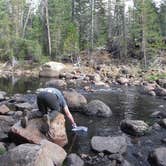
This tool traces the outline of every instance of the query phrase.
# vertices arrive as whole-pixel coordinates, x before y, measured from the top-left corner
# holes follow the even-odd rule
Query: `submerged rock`
[[[127,147],[127,143],[126,138],[122,136],[108,137],[94,136],[91,141],[91,143],[93,150],[100,152],[118,153],[123,154],[125,152],[126,152]]]
[[[125,120],[121,121],[120,127],[122,131],[128,134],[135,136],[141,136],[143,135],[148,131],[149,127],[144,121],[138,120]]]
[[[150,162],[151,166],[166,166],[166,147],[159,147],[161,148],[157,148],[153,150],[154,151],[150,153],[148,157],[148,161]]]
[[[92,100],[91,102],[86,105],[85,104],[84,110],[83,112],[87,115],[95,115],[101,117],[110,117],[112,114],[112,112],[109,106],[108,106],[103,102],[99,100]]]
[[[23,144],[16,147],[10,150],[6,153],[4,155],[0,156],[1,165],[4,166],[10,166],[14,165],[21,166],[51,166],[55,165],[57,166],[61,166],[63,162],[66,157],[66,152],[59,146],[48,141],[44,140],[42,141],[41,141],[39,145],[31,144]]]
[[[33,119],[28,122],[28,126],[26,128],[22,128],[19,120],[14,126],[12,126],[10,131],[9,136],[13,138],[13,140],[19,141],[22,142],[26,142],[38,144],[41,140],[45,139],[49,139],[50,141],[59,145],[63,147],[63,146],[67,144],[68,142],[65,125],[65,120],[63,115],[59,113],[53,121],[52,120],[51,126],[49,132],[51,134],[47,134],[47,138],[44,134],[41,133],[41,129],[44,124],[43,120],[40,118]]]

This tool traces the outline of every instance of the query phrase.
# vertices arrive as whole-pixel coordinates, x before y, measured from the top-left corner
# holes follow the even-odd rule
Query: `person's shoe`
[[[42,133],[45,134],[49,131],[50,125],[50,120],[48,114],[45,114],[43,117],[44,124],[42,125],[41,130]]]
[[[28,124],[28,118],[29,117],[25,116],[21,119],[21,126],[24,128],[26,128]]]

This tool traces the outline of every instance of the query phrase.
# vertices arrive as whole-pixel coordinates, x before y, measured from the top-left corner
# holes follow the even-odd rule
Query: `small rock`
[[[16,147],[16,144],[14,143],[10,143],[8,147],[8,150],[12,149]]]
[[[14,116],[17,117],[21,117],[23,114],[23,112],[21,111],[16,111]]]
[[[161,127],[166,128],[166,118],[164,119],[163,119],[158,122],[160,126],[163,126]]]
[[[166,138],[165,138],[161,140],[162,143],[166,143]]]
[[[15,105],[17,109],[18,110],[23,111],[25,109],[31,109],[32,108],[32,104],[25,102],[26,103],[21,103],[15,104]]]
[[[123,156],[120,154],[111,154],[110,156],[109,154],[109,159],[114,160],[115,160],[119,163],[122,163],[124,160]]]
[[[76,154],[73,153],[71,154],[67,157],[67,166],[83,166],[84,165],[84,161]]]
[[[154,123],[152,127],[152,128],[156,130],[160,130],[161,128],[159,124],[158,123]]]
[[[149,153],[148,160],[152,166],[166,166],[166,147],[161,147],[159,148],[154,149],[150,154]]]
[[[3,104],[3,105],[0,106],[0,114],[3,114],[1,115],[6,114],[11,110],[7,107],[7,106]]]

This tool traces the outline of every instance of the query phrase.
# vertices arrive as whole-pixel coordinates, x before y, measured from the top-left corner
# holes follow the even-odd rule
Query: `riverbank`
[[[24,77],[48,78],[53,81],[48,83],[54,86],[59,88],[68,87],[75,87],[81,88],[86,91],[90,92],[94,91],[94,88],[102,88],[100,87],[108,88],[114,85],[119,85],[117,84],[128,86],[142,86],[144,93],[154,96],[161,96],[165,99],[166,92],[165,87],[166,89],[166,67],[164,59],[159,59],[146,70],[141,68],[141,65],[138,60],[132,59],[127,62],[123,62],[119,60],[115,59],[111,59],[109,55],[104,52],[103,54],[100,53],[97,57],[93,56],[90,60],[84,55],[79,62],[74,63],[66,63],[48,62],[44,64],[29,63],[29,61],[22,62],[13,67],[9,63],[0,64],[0,71],[1,77]]]

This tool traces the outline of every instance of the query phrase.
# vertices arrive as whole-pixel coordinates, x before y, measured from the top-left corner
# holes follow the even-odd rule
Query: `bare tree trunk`
[[[147,67],[147,63],[146,50],[146,42],[145,27],[146,17],[145,12],[145,8],[144,4],[145,6],[145,2],[146,1],[142,0],[142,45],[141,52],[143,53],[144,61],[145,69]]]
[[[108,36],[109,42],[111,40],[112,36],[112,25],[113,27],[112,22],[112,16],[111,12],[112,6],[111,8],[112,3],[111,5],[112,1],[110,0],[108,0]]]
[[[46,27],[47,33],[48,47],[49,56],[51,56],[52,51],[51,42],[50,28],[49,21],[48,7],[48,0],[45,0],[45,15],[46,19],[45,17],[46,21]]]
[[[72,21],[76,20],[75,19],[75,0],[72,0]]]
[[[31,12],[32,7],[32,3],[31,5],[30,3],[27,15],[24,26],[23,27],[22,37],[24,38],[25,34],[25,32],[28,22]]]
[[[91,50],[93,50],[94,46],[94,0],[91,0]]]
[[[127,54],[127,44],[126,31],[126,26],[125,13],[125,1],[123,0],[123,5],[122,3],[123,7],[123,17],[122,15],[123,19],[122,20],[123,24],[122,28],[123,28],[122,32],[123,34],[123,50],[124,52],[123,53],[125,57],[126,60]]]

